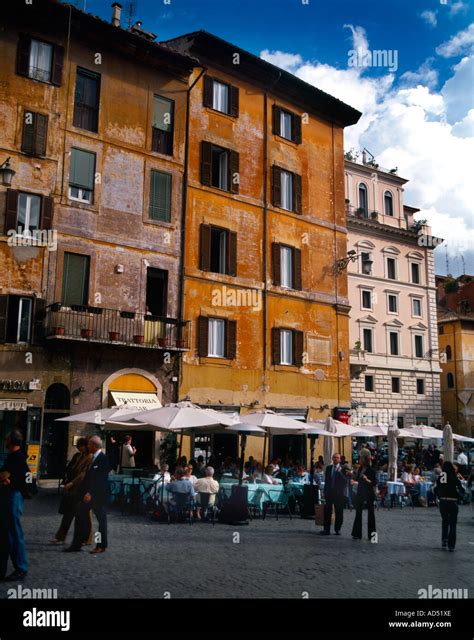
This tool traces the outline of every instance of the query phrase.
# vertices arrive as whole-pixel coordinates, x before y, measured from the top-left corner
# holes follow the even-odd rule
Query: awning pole
[[[243,482],[244,462],[245,451],[246,447],[247,435],[245,434],[241,434],[241,451],[239,475],[239,486],[241,486]]]

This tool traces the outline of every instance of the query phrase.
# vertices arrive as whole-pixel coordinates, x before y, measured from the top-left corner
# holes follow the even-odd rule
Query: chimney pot
[[[116,27],[120,27],[122,6],[119,2],[115,2],[111,5],[112,9],[112,25]]]

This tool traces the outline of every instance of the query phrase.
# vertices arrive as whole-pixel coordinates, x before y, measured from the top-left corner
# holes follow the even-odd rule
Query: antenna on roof
[[[132,25],[137,11],[137,0],[128,0],[126,3],[125,8],[125,12],[126,18],[128,22],[128,27],[129,29]]]
[[[448,275],[450,274],[449,267],[449,263],[448,250],[447,243],[445,247],[446,259],[446,274]]]
[[[466,275],[466,271],[465,262],[464,256],[461,254],[462,267],[462,271],[463,275]]]

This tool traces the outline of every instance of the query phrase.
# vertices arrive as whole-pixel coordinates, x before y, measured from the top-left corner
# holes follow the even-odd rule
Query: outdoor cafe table
[[[108,477],[112,498],[115,502],[121,493],[127,503],[130,499],[130,492],[129,487],[133,485],[139,486],[140,495],[143,502],[146,502],[147,493],[156,481],[151,478],[136,478],[126,475],[115,474]]]
[[[248,504],[262,509],[265,502],[270,502],[278,500],[285,492],[285,488],[283,484],[278,484],[274,485],[268,484],[250,483],[246,483],[243,485],[248,487]],[[226,497],[230,497],[232,492],[232,487],[237,485],[235,483],[220,482],[220,492]]]
[[[433,483],[430,481],[422,481],[416,483],[416,487],[419,491],[419,495],[422,497],[427,497],[428,492],[432,489]]]
[[[387,494],[390,496],[394,495],[395,496],[403,496],[405,493],[405,486],[402,482],[388,481],[387,484]]]

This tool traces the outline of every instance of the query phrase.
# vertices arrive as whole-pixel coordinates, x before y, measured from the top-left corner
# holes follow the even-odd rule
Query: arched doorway
[[[45,399],[43,428],[41,446],[40,469],[40,478],[62,478],[67,464],[68,432],[69,428],[68,423],[56,422],[56,419],[70,415],[70,393],[68,388],[64,384],[58,383],[53,383],[47,390]]]

